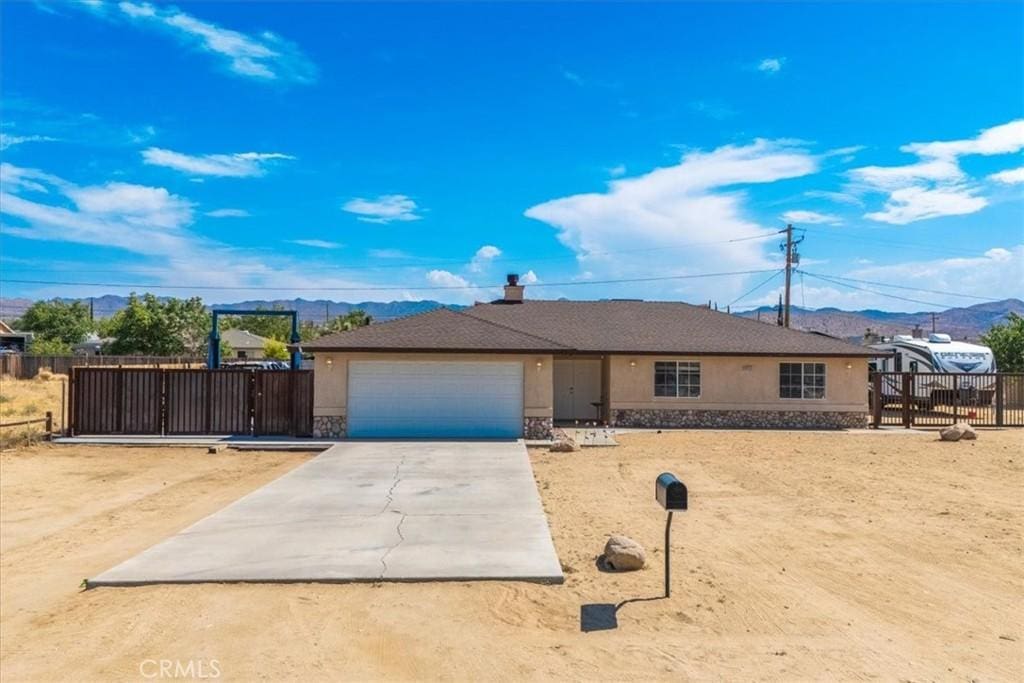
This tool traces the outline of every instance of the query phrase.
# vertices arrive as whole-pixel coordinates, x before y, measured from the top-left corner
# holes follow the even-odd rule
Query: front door
[[[601,401],[601,373],[602,363],[600,359],[555,359],[553,379],[554,385],[554,420],[559,421],[588,421],[599,420],[600,410],[593,404]]]

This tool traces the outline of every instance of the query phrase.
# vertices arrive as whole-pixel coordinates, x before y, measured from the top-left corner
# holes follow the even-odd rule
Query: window
[[[654,384],[654,397],[700,398],[700,363],[695,361],[655,361]]]
[[[780,398],[787,399],[825,399],[825,363],[780,363]]]

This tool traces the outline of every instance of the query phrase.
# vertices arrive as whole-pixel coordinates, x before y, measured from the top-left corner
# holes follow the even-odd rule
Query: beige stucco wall
[[[354,360],[426,361],[515,361],[524,363],[524,417],[551,417],[553,408],[553,391],[552,386],[553,368],[552,355],[506,354],[386,353],[342,353],[316,352],[314,367],[314,416],[335,416],[346,415],[348,362]]]
[[[791,410],[810,411],[867,411],[868,377],[867,360],[862,358],[813,358],[674,356],[611,356],[609,363],[611,409]],[[687,360],[701,362],[701,396],[697,398],[654,398],[654,363],[660,360]],[[826,397],[822,399],[779,399],[779,366],[780,362],[822,362],[826,364]]]

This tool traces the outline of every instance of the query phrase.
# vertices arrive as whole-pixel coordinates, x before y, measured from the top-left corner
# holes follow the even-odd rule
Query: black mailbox
[[[656,499],[666,510],[687,510],[688,502],[688,494],[686,486],[672,474],[666,472],[658,476],[656,480]]]

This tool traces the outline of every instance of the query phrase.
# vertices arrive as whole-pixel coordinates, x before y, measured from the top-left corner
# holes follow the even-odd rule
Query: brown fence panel
[[[162,373],[142,369],[140,370],[126,370],[117,373],[121,386],[121,434],[161,434],[162,388]]]
[[[278,435],[309,436],[312,432],[312,371],[260,371],[255,374],[255,434],[260,435]]]
[[[998,373],[980,374],[958,373],[905,373],[883,372],[872,375],[870,397],[875,425],[930,426],[943,426],[962,421],[978,426],[1024,426],[1024,373]]]
[[[73,434],[148,434],[189,435],[214,434],[311,436],[312,432],[313,371],[196,370],[74,367],[71,376],[71,428]]]
[[[0,359],[0,374],[5,374],[21,379],[30,379],[35,377],[41,369],[47,368],[57,374],[70,374],[72,367],[82,367],[135,366],[146,367],[179,366],[204,368],[205,360],[201,358],[182,356],[112,356],[78,355],[65,356],[22,354],[1,354]]]
[[[204,371],[180,370],[161,371],[165,379],[164,397],[165,409],[164,433],[170,435],[209,434],[207,418],[208,393],[207,382],[208,374]]]
[[[210,415],[209,430],[205,433],[216,434],[252,434],[252,391],[253,371],[241,370],[219,370],[207,371],[197,371],[207,376],[210,382],[210,399],[207,407]]]

